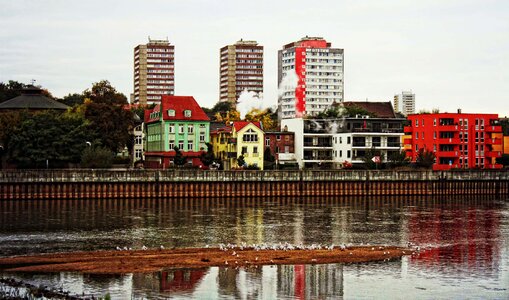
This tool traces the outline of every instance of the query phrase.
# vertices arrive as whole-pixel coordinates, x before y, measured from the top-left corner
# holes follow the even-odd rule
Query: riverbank
[[[133,170],[123,171],[101,170],[0,170],[0,200],[61,199],[71,200],[92,199],[117,199],[140,198],[156,199],[169,198],[190,198],[281,197],[332,196],[344,197],[359,196],[414,196],[475,195],[489,195],[499,197],[509,197],[509,172],[502,170],[419,171],[367,170],[329,170],[271,171],[207,171],[185,170]]]
[[[389,260],[412,254],[412,249],[390,246],[357,246],[342,248],[337,246],[330,250],[325,248],[309,250],[256,250],[252,248],[237,248],[224,250],[217,248],[193,248],[146,250],[127,250],[61,253],[0,258],[0,270],[14,272],[76,272],[96,274],[110,274],[143,273],[157,272],[166,268],[199,268],[215,266],[226,267],[257,267],[263,265],[298,264],[358,263],[363,262]]]

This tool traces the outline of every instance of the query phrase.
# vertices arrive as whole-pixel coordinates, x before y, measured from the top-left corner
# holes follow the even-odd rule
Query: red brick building
[[[494,161],[503,154],[501,137],[502,129],[498,122],[498,114],[492,114],[438,113],[437,113],[438,114],[416,114],[407,116],[412,125],[405,127],[405,134],[411,137],[404,140],[407,150],[407,154],[415,162],[418,152],[424,149],[435,152],[436,159],[433,170],[446,170],[454,168],[467,168],[498,169],[503,167]]]
[[[270,148],[271,153],[276,159],[277,163],[282,164],[296,163],[294,147],[294,142],[295,136],[294,132],[282,131],[275,132],[265,132],[265,142],[264,144],[265,148]]]

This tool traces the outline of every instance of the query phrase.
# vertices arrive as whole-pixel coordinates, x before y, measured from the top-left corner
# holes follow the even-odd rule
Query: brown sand
[[[238,249],[223,251],[217,248],[189,248],[165,250],[106,251],[61,253],[30,256],[23,256],[0,258],[0,270],[26,272],[76,272],[101,274],[146,273],[159,271],[168,268],[199,268],[212,266],[233,267],[245,267],[261,265],[296,264],[353,263],[394,259],[413,253],[410,249],[395,247],[364,246],[362,247],[349,247],[343,251],[338,248],[331,250],[293,250],[289,251],[277,250],[268,250]]]

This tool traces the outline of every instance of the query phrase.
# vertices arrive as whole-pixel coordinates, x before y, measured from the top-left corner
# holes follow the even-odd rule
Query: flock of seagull
[[[318,244],[305,245],[302,243],[295,245],[291,244],[287,242],[283,243],[271,244],[264,243],[260,244],[248,244],[244,242],[238,244],[219,244],[218,246],[221,251],[226,251],[233,250],[233,254],[235,257],[236,253],[234,250],[238,250],[251,249],[256,251],[265,250],[280,250],[284,251],[299,250],[327,250],[331,251],[335,249],[339,249],[340,251],[344,251],[354,245],[350,244],[342,244],[338,245],[332,244],[328,245]],[[413,244],[413,243],[409,242],[407,244],[407,248],[412,249],[416,251],[420,251],[420,247]],[[130,247],[118,247],[117,245],[116,250],[119,251],[131,251],[134,250]],[[387,246],[377,246],[370,249],[374,251],[378,247],[378,250],[382,250]],[[149,250],[149,248],[144,245],[141,248],[141,250]],[[160,245],[159,250],[163,250],[166,248],[162,245]],[[210,245],[205,245],[205,248],[210,248]],[[385,253],[383,254],[388,254],[391,252]],[[370,246],[367,243],[366,246]]]

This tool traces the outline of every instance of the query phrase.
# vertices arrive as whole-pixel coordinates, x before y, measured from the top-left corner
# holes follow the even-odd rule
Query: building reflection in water
[[[289,298],[301,299],[332,298],[343,298],[343,276],[344,266],[340,264],[327,264],[325,265],[293,265],[265,266],[245,268],[231,268],[213,267],[206,269],[171,269],[152,274],[135,274],[133,278],[133,289],[154,295],[154,292],[160,296],[176,296],[199,297],[207,295],[212,298],[230,297],[236,299],[266,299]]]

